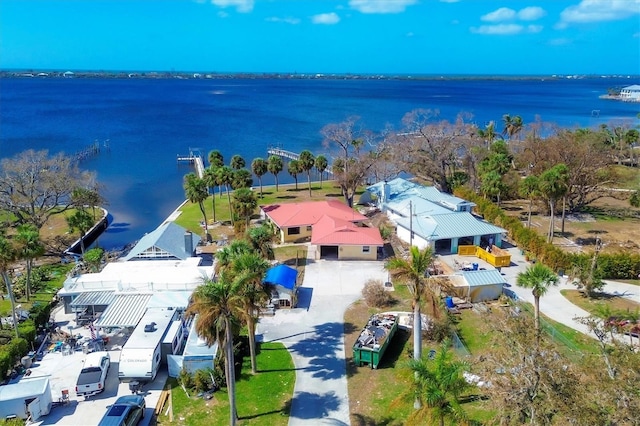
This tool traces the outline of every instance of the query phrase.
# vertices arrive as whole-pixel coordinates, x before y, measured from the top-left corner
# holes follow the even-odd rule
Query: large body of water
[[[267,157],[267,147],[276,145],[296,153],[306,148],[317,154],[324,153],[320,129],[327,124],[340,122],[351,116],[360,116],[364,128],[378,131],[389,125],[399,129],[403,114],[417,108],[439,109],[441,119],[453,120],[459,112],[469,112],[479,126],[495,119],[500,131],[502,114],[520,115],[526,124],[534,121],[538,114],[543,121],[566,127],[591,127],[623,120],[636,124],[640,105],[599,99],[609,88],[630,85],[637,81],[615,78],[523,80],[398,80],[212,79],[69,79],[5,78],[0,81],[0,158],[10,157],[27,149],[74,153],[98,140],[102,145],[107,140],[110,149],[82,162],[81,168],[97,171],[99,181],[105,185],[104,194],[114,221],[99,242],[106,248],[117,248],[136,240],[157,227],[184,199],[182,177],[192,169],[177,164],[176,156],[197,147],[205,154],[214,149],[221,150],[227,163],[233,154],[241,154],[249,164],[254,157]],[[264,184],[273,183],[272,175],[265,175]],[[280,176],[281,181],[288,179],[285,171]]]

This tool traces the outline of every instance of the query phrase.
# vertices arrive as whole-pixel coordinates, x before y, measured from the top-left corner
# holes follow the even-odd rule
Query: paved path
[[[257,332],[258,340],[283,342],[291,354],[296,371],[296,378],[289,422],[290,426],[327,424],[338,425],[350,425],[344,339],[344,314],[349,305],[360,298],[364,283],[371,278],[387,281],[387,274],[381,262],[353,261],[313,261],[314,252],[309,250],[304,282],[300,289],[298,308],[291,310],[278,310],[275,316],[260,319]]]
[[[561,294],[561,290],[570,289],[574,291],[577,287],[569,283],[566,277],[562,277],[558,286],[550,287],[548,291],[540,300],[540,312],[555,321],[595,338],[586,326],[575,320],[575,318],[590,316],[588,312],[571,303]],[[511,253],[512,266],[500,270],[505,277],[511,291],[521,300],[534,304],[534,298],[530,289],[521,288],[516,285],[517,275],[525,270],[531,263],[526,261],[518,248],[507,249]],[[607,280],[603,292],[619,295],[640,304],[640,286]],[[454,257],[460,260],[460,256],[452,255],[450,256],[442,256],[443,260],[452,265]],[[490,265],[478,260],[474,257],[472,262],[479,262],[481,267],[493,269]],[[470,260],[469,256],[462,259]]]

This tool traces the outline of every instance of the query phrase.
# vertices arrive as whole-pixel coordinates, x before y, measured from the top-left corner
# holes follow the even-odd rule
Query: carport
[[[153,294],[115,294],[115,299],[104,312],[95,324],[96,327],[111,328],[135,327],[143,316],[147,308],[147,305]]]
[[[84,322],[91,322],[96,318],[96,314],[102,314],[115,299],[115,293],[112,291],[91,291],[80,293],[70,304],[72,310],[76,315],[76,323],[80,324]]]

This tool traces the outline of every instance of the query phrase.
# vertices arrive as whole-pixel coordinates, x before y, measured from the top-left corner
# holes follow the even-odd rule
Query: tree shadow
[[[280,199],[293,199],[297,198],[296,196],[288,195],[281,195],[283,196],[278,196],[275,198]]]
[[[336,198],[339,197],[343,197],[343,194],[339,193],[329,193],[324,195],[327,197],[332,197]]]
[[[301,419],[321,419],[330,421],[329,414],[335,411],[339,408],[341,400],[333,391],[322,394],[306,392],[300,392],[295,394],[291,405],[295,410],[291,409],[290,417]],[[343,422],[335,424],[344,424]]]
[[[280,410],[274,410],[262,413],[260,413],[248,416],[238,416],[238,420],[248,420],[257,418],[268,415],[275,414],[280,414],[283,416],[289,416],[290,411],[291,407],[291,398],[285,402]]]
[[[343,324],[338,322],[331,322],[315,326],[315,332],[309,333],[309,337],[301,340],[290,346],[290,351],[296,353],[300,356],[309,359],[309,364],[306,369],[313,377],[325,380],[338,379],[346,375],[345,363],[343,359],[337,357],[337,353],[342,342]]]

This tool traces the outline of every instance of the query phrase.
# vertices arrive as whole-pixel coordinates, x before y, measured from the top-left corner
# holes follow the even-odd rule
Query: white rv
[[[122,348],[119,363],[119,381],[124,382],[136,381],[143,382],[149,382],[155,379],[162,361],[162,343],[170,330],[181,330],[171,326],[176,319],[176,311],[170,308],[148,308],[131,335]]]

